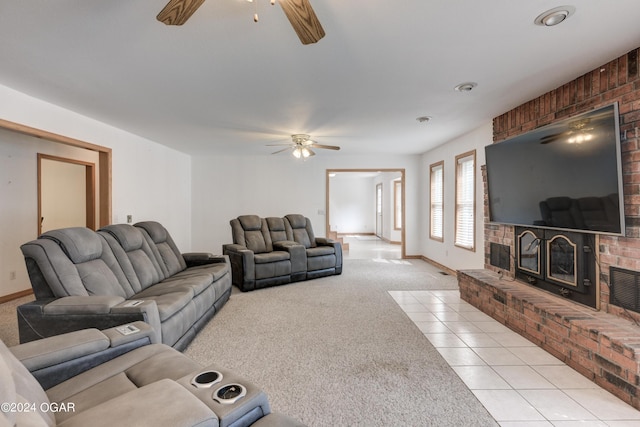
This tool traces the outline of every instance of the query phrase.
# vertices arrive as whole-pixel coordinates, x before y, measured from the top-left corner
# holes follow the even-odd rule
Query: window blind
[[[463,248],[475,250],[475,152],[471,152],[460,156],[456,158],[456,181],[455,244]]]
[[[431,190],[430,195],[430,237],[437,240],[443,240],[443,220],[444,216],[443,195],[444,191],[443,190],[444,185],[443,176],[443,163],[441,162],[431,166],[430,179],[430,186]]]

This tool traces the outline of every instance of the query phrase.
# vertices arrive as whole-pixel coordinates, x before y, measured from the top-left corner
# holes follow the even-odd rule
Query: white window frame
[[[394,230],[402,230],[402,181],[399,179],[393,181],[394,187]]]
[[[430,238],[437,241],[442,242],[444,241],[444,161],[440,161],[430,165]]]
[[[476,241],[475,235],[476,229],[475,223],[476,219],[476,151],[472,150],[455,157],[456,172],[455,175],[456,184],[455,191],[455,234],[454,245],[468,250],[475,251]]]

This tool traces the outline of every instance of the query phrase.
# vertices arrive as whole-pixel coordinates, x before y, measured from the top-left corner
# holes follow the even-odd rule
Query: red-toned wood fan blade
[[[302,43],[307,44],[315,43],[324,37],[325,33],[315,13],[308,0],[279,0],[280,5]]]
[[[157,20],[166,24],[167,25],[183,25],[202,4],[205,0],[170,0],[160,13],[157,16]]]
[[[340,147],[338,146],[326,145],[314,143],[314,144],[310,145],[314,148],[318,148],[336,150],[340,150]]]

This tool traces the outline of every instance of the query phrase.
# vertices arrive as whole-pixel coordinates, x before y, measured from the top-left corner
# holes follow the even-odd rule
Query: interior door
[[[78,226],[95,229],[95,190],[94,165],[90,163],[40,154],[38,154],[38,234],[54,229]]]
[[[383,206],[382,187],[382,183],[378,183],[376,186],[376,237],[382,238],[383,231],[382,228],[382,212]]]

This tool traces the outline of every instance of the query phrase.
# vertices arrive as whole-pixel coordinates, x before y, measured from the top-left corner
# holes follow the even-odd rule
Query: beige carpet
[[[421,261],[411,261],[410,265],[358,260],[346,260],[342,275],[244,293],[234,293],[227,304],[184,352],[204,365],[212,363],[232,369],[263,388],[269,396],[273,409],[297,418],[310,426],[491,426],[498,425],[390,296],[388,290],[458,289],[455,277],[441,275],[435,268]]]

